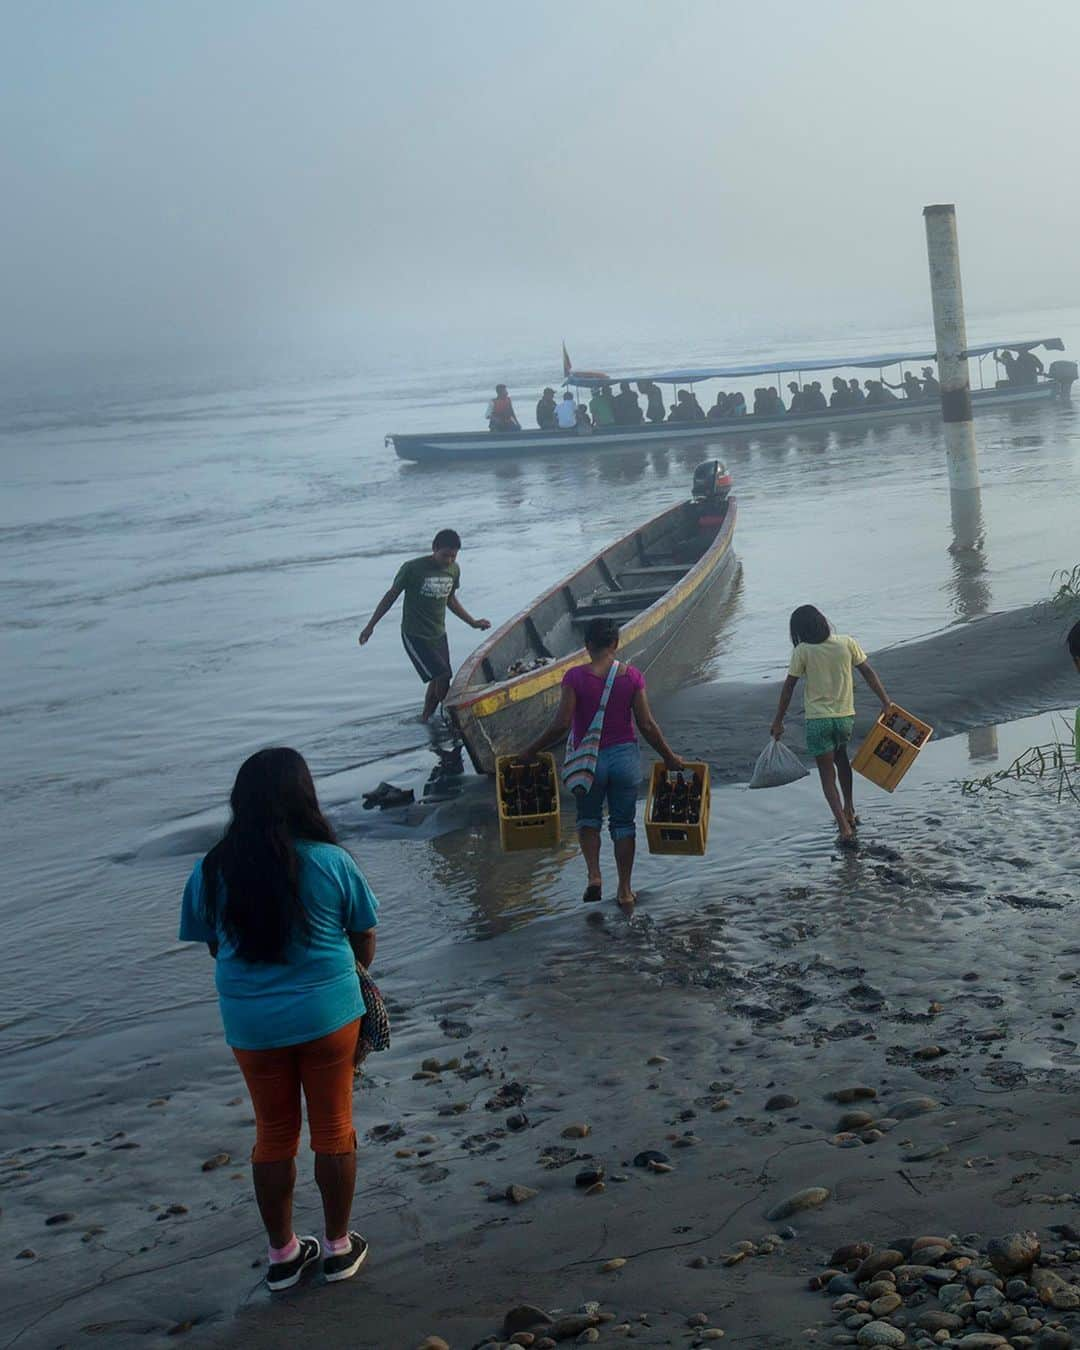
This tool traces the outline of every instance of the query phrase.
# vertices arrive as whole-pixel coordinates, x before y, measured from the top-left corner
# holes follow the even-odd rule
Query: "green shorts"
[[[854,726],[855,716],[848,717],[808,718],[805,724],[806,747],[809,754],[815,757],[833,752],[846,746],[850,741]]]

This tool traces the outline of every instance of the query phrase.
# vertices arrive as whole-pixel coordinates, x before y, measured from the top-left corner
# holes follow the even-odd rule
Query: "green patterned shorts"
[[[805,724],[806,746],[808,753],[815,758],[835,751],[846,746],[850,741],[854,726],[854,716],[830,718],[808,718]]]

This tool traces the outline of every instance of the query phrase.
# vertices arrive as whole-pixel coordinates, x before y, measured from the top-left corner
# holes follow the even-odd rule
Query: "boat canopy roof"
[[[891,352],[871,355],[789,358],[780,362],[673,370],[654,373],[625,373],[601,376],[591,372],[570,373],[563,384],[578,387],[595,387],[627,381],[649,380],[657,383],[686,384],[713,379],[742,377],[769,374],[797,373],[842,368],[866,368],[879,369],[893,364],[937,361],[936,349],[914,352]],[[997,350],[1028,350],[1041,345],[1049,350],[1064,351],[1063,341],[1057,337],[1045,339],[997,342],[969,347],[963,355],[970,358],[980,357]]]

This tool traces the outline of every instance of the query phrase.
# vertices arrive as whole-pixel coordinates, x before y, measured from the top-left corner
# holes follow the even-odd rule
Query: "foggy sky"
[[[729,333],[813,322],[826,335],[846,322],[930,322],[921,206],[956,201],[969,313],[1075,303],[1080,275],[1080,182],[1076,173],[1078,5],[1060,0],[1029,10],[1012,0],[869,3],[844,0],[484,2],[179,0],[42,0],[6,6],[1,70],[0,354],[149,350],[179,341],[247,342],[344,334],[371,341],[381,332],[535,333],[545,341],[618,329]]]

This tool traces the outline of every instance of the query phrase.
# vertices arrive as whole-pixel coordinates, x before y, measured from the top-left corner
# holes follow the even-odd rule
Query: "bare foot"
[[[637,897],[634,891],[629,891],[624,893],[620,892],[616,898],[617,902],[621,907],[630,908],[635,905]]]
[[[857,815],[854,806],[844,808],[844,814],[853,832],[860,823],[859,817]]]

